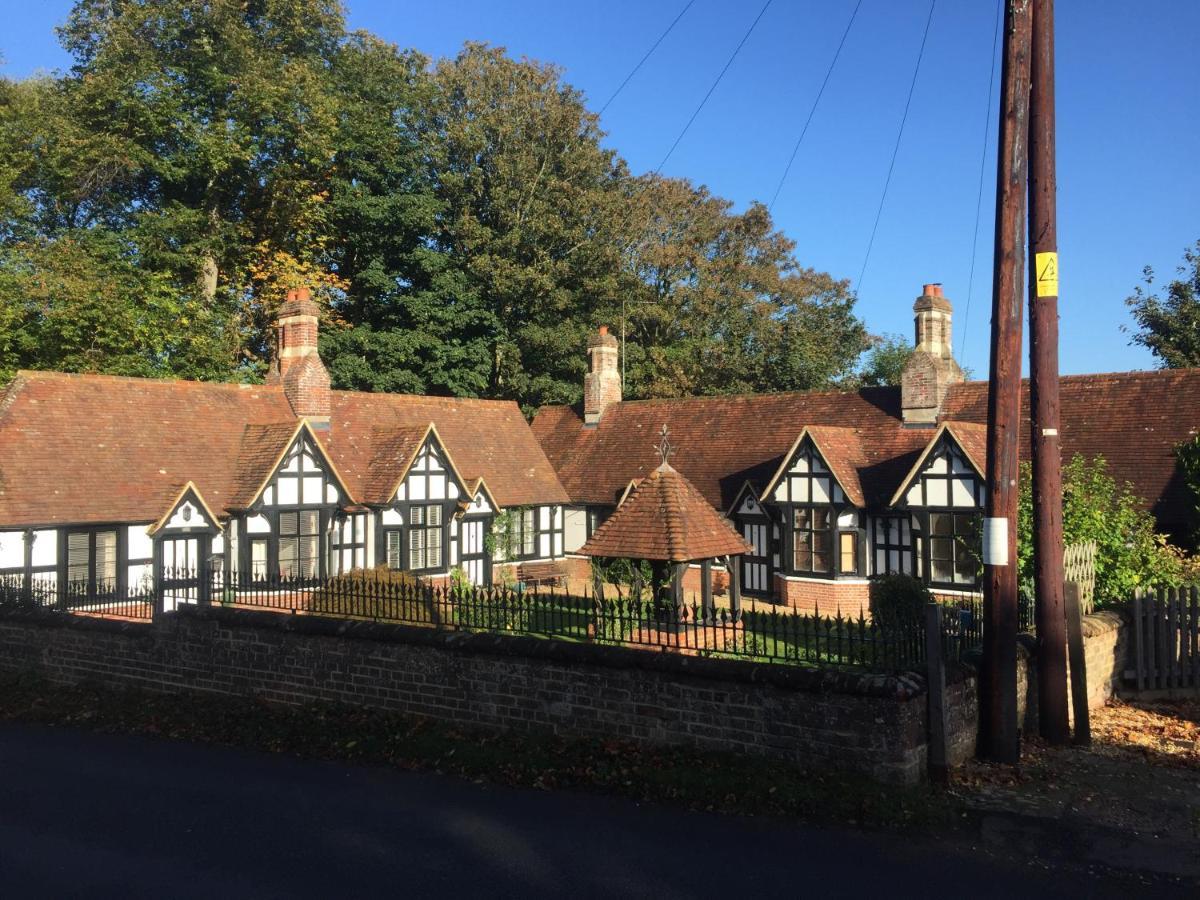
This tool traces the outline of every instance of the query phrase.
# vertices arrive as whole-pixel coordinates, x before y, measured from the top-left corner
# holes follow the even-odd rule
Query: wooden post
[[[925,632],[925,644],[928,706],[928,767],[931,778],[935,781],[944,782],[948,776],[945,711],[945,669],[941,643],[942,625],[942,606],[936,602],[930,602],[926,607]]]
[[[1070,735],[1067,705],[1067,669],[1064,600],[1062,496],[1058,354],[1058,277],[1056,201],[1054,44],[1054,0],[1034,0],[1031,46],[1031,88],[1029,130],[1029,276],[1031,445],[1033,478],[1033,520],[1039,731],[1050,744],[1066,744]]]
[[[712,560],[704,560],[701,565],[702,591],[702,602],[704,618],[706,622],[711,622],[714,617],[714,603],[712,581]]]
[[[730,555],[727,560],[729,579],[729,591],[731,615],[735,621],[739,621],[741,613],[741,555]]]
[[[1030,56],[1031,0],[1009,0],[1006,7],[1000,112],[993,298],[987,429],[987,494],[984,527],[984,627],[980,698],[981,752],[991,760],[1013,764],[1019,760],[1016,675],[1018,616],[1018,589],[1016,565],[1016,528],[1018,491],[1022,325]]]
[[[1074,744],[1086,746],[1091,744],[1086,662],[1082,633],[1082,612],[1079,583],[1069,582],[1064,585],[1064,597],[1066,608],[1066,628],[1069,653],[1071,693],[1074,716]]]

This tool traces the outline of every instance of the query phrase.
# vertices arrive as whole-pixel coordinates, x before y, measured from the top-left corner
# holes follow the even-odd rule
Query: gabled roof
[[[157,519],[185,483],[193,482],[216,513],[239,508],[261,484],[262,473],[299,425],[280,385],[242,385],[21,371],[0,398],[0,527],[64,523],[147,522]],[[372,495],[376,464],[408,434],[434,426],[464,480],[484,477],[498,507],[564,503],[569,499],[515,402],[333,391],[329,429],[315,432],[316,440],[337,472],[354,504]]]
[[[928,443],[934,430],[902,424],[899,387],[859,390],[629,401],[609,405],[597,425],[586,428],[576,410],[563,406],[543,407],[534,420],[533,429],[575,503],[612,505],[631,478],[647,475],[657,464],[653,437],[666,422],[677,450],[672,462],[716,508],[728,509],[745,481],[765,486],[806,426],[831,426],[855,433],[863,456],[854,464],[868,507],[885,507]],[[1200,368],[1061,377],[1061,442],[1065,460],[1078,453],[1088,457],[1104,455],[1117,482],[1128,482],[1166,529],[1181,529],[1188,518],[1189,495],[1177,468],[1174,449],[1200,430]],[[951,386],[943,405],[942,422],[986,424],[987,382],[969,382]],[[955,430],[964,448],[979,466],[985,465],[983,442],[966,430]],[[1022,386],[1022,458],[1028,459],[1028,382]],[[822,441],[823,452],[835,453]]]
[[[338,483],[346,494],[350,496],[344,478],[328,455],[317,433],[306,420],[246,426],[237,463],[237,491],[227,509],[247,509],[261,496],[289,450],[301,434],[305,434],[329,471],[329,475]]]
[[[973,423],[951,423],[945,422],[938,427],[936,432],[897,488],[889,503],[890,507],[899,504],[912,484],[917,479],[924,468],[928,459],[944,436],[949,436],[963,451],[968,461],[980,478],[986,478],[986,427]]]
[[[634,489],[632,493],[600,527],[578,552],[587,556],[640,559],[673,562],[687,562],[748,553],[752,548],[685,478],[667,463],[663,463]]]
[[[805,426],[786,454],[775,473],[763,488],[761,496],[770,497],[781,479],[786,475],[796,453],[806,438],[810,440],[851,503],[859,507],[865,506],[866,502],[858,472],[865,459],[858,433],[852,429],[829,426]]]
[[[371,472],[366,481],[363,502],[382,505],[390,502],[406,479],[421,450],[430,438],[437,444],[451,473],[465,491],[469,491],[469,482],[463,478],[432,421],[424,429],[401,426],[393,429],[377,428],[373,434],[375,450]]]
[[[153,535],[163,528],[170,520],[176,510],[189,494],[197,502],[212,525],[219,532],[224,530],[220,521],[193,483],[188,482],[168,505],[160,518],[147,528],[147,533]]]
[[[933,430],[906,428],[900,424],[899,390],[875,387],[857,392],[822,392],[689,398],[622,402],[608,406],[598,424],[587,428],[572,407],[543,407],[534,419],[533,429],[574,502],[612,505],[632,478],[647,476],[658,464],[655,438],[665,422],[675,449],[671,464],[684,474],[714,507],[727,510],[746,480],[761,488],[772,478],[804,429],[829,425],[838,431],[821,434],[822,453],[846,460],[841,471],[854,467],[867,505],[884,505]]]

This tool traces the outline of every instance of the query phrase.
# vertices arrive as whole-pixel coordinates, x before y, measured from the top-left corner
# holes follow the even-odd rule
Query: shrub
[[[371,569],[356,569],[328,579],[309,599],[308,608],[309,612],[381,619],[411,619],[415,612],[398,606],[401,601],[417,601],[422,597],[425,586],[414,575],[382,565]]]
[[[1174,586],[1196,576],[1196,561],[1169,544],[1164,536],[1156,533],[1156,521],[1144,508],[1128,483],[1120,485],[1109,473],[1104,457],[1090,459],[1077,455],[1063,466],[1063,528],[1065,544],[1096,541],[1096,602],[1121,602],[1129,599],[1137,588],[1158,585]],[[1018,525],[1018,561],[1021,579],[1031,579],[1033,575],[1033,521],[1031,469],[1026,463],[1021,473]]]
[[[923,620],[926,606],[933,598],[927,586],[915,576],[900,574],[890,574],[873,579],[870,586],[870,609],[873,621],[886,631],[908,631],[918,627]]]

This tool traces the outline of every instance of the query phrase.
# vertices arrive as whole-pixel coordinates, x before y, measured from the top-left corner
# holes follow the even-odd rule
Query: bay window
[[[796,572],[815,574],[829,574],[831,570],[832,555],[831,510],[826,507],[795,507],[793,511],[793,568]]]

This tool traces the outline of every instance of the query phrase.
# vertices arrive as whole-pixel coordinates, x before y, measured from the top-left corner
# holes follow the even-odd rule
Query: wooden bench
[[[517,566],[517,580],[527,586],[552,586],[556,587],[565,586],[566,574],[565,567],[561,561],[543,561],[545,562],[521,563]]]

